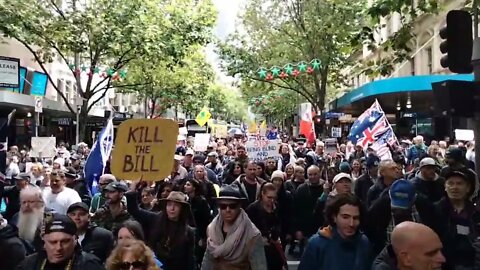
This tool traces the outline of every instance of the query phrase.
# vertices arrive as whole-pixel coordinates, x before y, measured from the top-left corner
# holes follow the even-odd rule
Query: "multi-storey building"
[[[438,2],[442,10],[436,15],[427,14],[420,16],[413,27],[414,38],[410,43],[412,50],[411,59],[395,66],[395,70],[389,76],[373,78],[348,70],[346,74],[353,74],[350,78],[351,89],[347,89],[335,99],[329,103],[327,111],[341,112],[355,116],[359,115],[377,99],[395,127],[398,136],[411,136],[417,134],[422,134],[431,137],[441,138],[452,135],[451,131],[456,128],[467,128],[467,123],[466,119],[446,117],[439,117],[435,112],[435,105],[431,83],[449,79],[464,80],[472,80],[474,75],[453,75],[448,70],[441,67],[440,60],[443,56],[439,48],[442,41],[439,35],[440,29],[444,27],[446,22],[446,15],[449,10],[465,8],[465,1],[451,0],[443,0]],[[381,19],[381,26],[375,34],[375,39],[381,43],[385,41],[401,27],[400,14],[392,14]],[[387,52],[381,51],[371,52],[365,46],[363,51],[359,51],[355,56],[359,61],[367,61],[387,56]],[[341,126],[340,121],[334,119],[333,125]]]
[[[53,62],[44,65],[53,82],[57,86],[58,91],[53,86],[38,63],[34,59],[33,55],[20,43],[13,39],[2,39],[3,43],[0,43],[0,56],[6,56],[20,59],[20,87],[15,89],[7,88],[0,88],[0,116],[5,116],[16,108],[15,119],[9,137],[9,141],[16,144],[29,144],[29,138],[36,135],[35,129],[38,136],[55,136],[59,140],[69,141],[71,143],[75,141],[76,114],[72,113],[68,108],[58,92],[62,92],[74,110],[79,102],[75,79],[69,68],[60,57],[55,58]],[[116,120],[120,121],[135,115],[144,116],[144,102],[138,101],[134,95],[118,93],[112,87],[104,98],[95,103],[89,113],[89,120],[87,124],[88,133],[94,136],[96,131],[100,130],[103,126],[109,111],[115,110]],[[37,119],[35,115],[35,96],[41,96],[43,101],[43,108]],[[88,78],[86,74],[81,74],[81,81],[84,86]],[[99,76],[94,76],[94,84],[100,80]],[[90,101],[97,100],[94,96]],[[91,138],[85,139],[92,142]]]

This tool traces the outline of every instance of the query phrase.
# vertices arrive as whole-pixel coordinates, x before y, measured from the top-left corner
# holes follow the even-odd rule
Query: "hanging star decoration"
[[[313,74],[321,68],[321,61],[318,59],[314,59],[308,62],[306,61],[301,61],[297,63],[287,63],[281,68],[277,66],[273,66],[269,68],[265,67],[260,67],[256,72],[258,76],[261,80],[270,81],[277,79],[286,80],[290,78],[296,78],[303,74],[309,74],[309,75]]]
[[[117,70],[113,68],[109,67],[104,68],[100,68],[96,66],[91,66],[83,65],[83,64],[79,67],[78,68],[73,64],[69,64],[68,66],[71,71],[76,75],[74,76],[80,76],[82,73],[88,75],[86,76],[92,77],[97,74],[101,78],[106,78],[111,77],[112,81],[118,81],[126,78],[127,76],[127,71],[125,70]]]

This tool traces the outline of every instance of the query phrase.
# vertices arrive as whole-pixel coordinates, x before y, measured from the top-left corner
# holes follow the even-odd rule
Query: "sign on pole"
[[[32,148],[29,154],[31,156],[29,157],[46,158],[52,158],[56,156],[56,138],[54,137],[32,137],[31,140],[31,144]]]
[[[44,112],[43,111],[43,98],[39,96],[36,96],[35,99],[35,112],[40,113]]]
[[[340,127],[332,127],[331,130],[331,136],[334,138],[340,138],[342,134],[342,128]]]
[[[15,88],[19,88],[20,80],[20,61],[18,58],[14,58],[10,57],[0,56],[0,87]]]
[[[118,128],[115,143],[115,147],[112,154],[111,170],[119,178],[131,180],[141,180],[152,181],[161,180],[170,175],[173,165],[178,133],[178,123],[169,119],[158,119],[132,119],[124,121]]]
[[[280,159],[281,155],[280,156],[279,149],[280,145],[278,141],[274,140],[250,140],[246,142],[246,149],[249,159],[253,161],[262,161],[267,159],[272,158],[276,160]]]

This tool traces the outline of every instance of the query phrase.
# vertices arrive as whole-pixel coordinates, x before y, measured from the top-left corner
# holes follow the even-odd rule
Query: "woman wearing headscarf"
[[[219,213],[209,225],[207,229],[207,250],[202,262],[202,270],[243,270],[247,269],[254,270],[266,270],[267,266],[264,249],[264,244],[261,233],[251,221],[246,213],[241,207],[243,201],[245,200],[238,189],[232,186],[224,186],[220,191],[217,200],[217,204],[219,208]]]

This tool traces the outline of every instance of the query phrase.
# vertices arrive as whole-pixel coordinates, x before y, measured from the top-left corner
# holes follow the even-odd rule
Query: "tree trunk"
[[[80,124],[79,129],[79,141],[81,142],[85,142],[89,145],[92,145],[93,143],[92,139],[90,137],[91,134],[87,134],[87,129],[88,117],[89,119],[87,108],[88,110],[88,105],[87,101],[84,101],[80,111],[79,122],[76,124]]]

